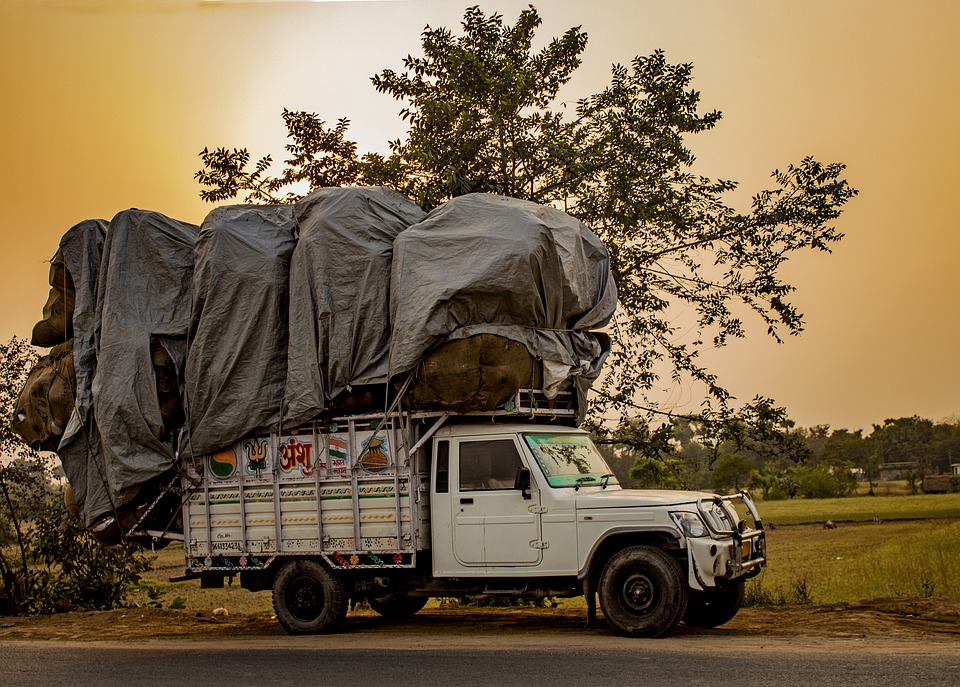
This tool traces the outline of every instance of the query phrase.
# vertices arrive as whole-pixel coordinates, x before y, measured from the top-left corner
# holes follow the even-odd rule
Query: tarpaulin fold
[[[494,334],[523,344],[543,365],[543,387],[549,398],[572,383],[581,398],[580,409],[586,408],[585,395],[609,351],[609,338],[594,331],[604,328],[616,310],[617,295],[605,246],[584,224],[560,210],[519,199],[486,194],[470,194],[450,200],[426,216],[423,221],[400,234],[395,242],[391,287],[391,315],[393,330],[390,352],[390,375],[400,375],[414,368],[430,350],[447,342],[482,334]]]
[[[194,254],[191,322],[185,380],[187,429],[180,444],[191,454],[205,454],[227,446],[248,433],[273,429],[280,419],[287,364],[289,263],[296,244],[293,206],[221,206],[209,213],[202,223]]]
[[[185,357],[196,227],[153,212],[132,209],[117,214],[105,228],[102,222],[83,222],[65,235],[60,247],[76,288],[74,319],[74,360],[77,376],[77,402],[58,451],[86,525],[132,501],[145,482],[166,472],[175,462],[174,438],[162,422],[151,355],[151,337],[158,337],[181,372]]]
[[[315,418],[338,395],[360,385],[387,384],[391,328],[389,295],[394,241],[403,230],[421,220],[425,213],[408,198],[385,188],[327,188],[316,191],[294,205],[299,239],[290,266],[290,289],[289,348],[286,379],[284,424],[297,425]]]

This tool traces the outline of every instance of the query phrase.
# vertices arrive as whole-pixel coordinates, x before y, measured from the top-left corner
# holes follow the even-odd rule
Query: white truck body
[[[243,440],[229,449],[193,461],[185,470],[184,541],[188,576],[215,584],[239,572],[242,584],[254,590],[273,587],[280,621],[292,632],[334,630],[345,612],[336,607],[316,622],[311,621],[315,604],[365,596],[386,616],[417,610],[428,597],[459,595],[535,597],[586,595],[592,619],[594,590],[598,590],[605,617],[623,634],[649,636],[666,633],[700,606],[712,611],[686,620],[703,626],[730,619],[742,600],[742,582],[765,564],[764,532],[749,496],[721,497],[698,492],[622,490],[585,431],[555,422],[572,414],[547,408],[519,393],[510,411],[486,413],[476,418],[404,413],[344,418],[292,432]],[[667,572],[617,575],[616,557],[650,558]],[[742,501],[755,523],[749,528],[729,502]],[[662,593],[663,576],[680,579],[680,590]],[[330,577],[340,589],[308,584],[317,575]],[[674,607],[657,611],[657,605],[672,593]],[[627,620],[617,620],[614,604],[627,607]],[[303,585],[313,590],[304,602]]]

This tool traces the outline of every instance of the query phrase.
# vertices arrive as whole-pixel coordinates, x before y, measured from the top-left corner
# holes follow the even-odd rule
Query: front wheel
[[[343,581],[322,564],[314,560],[298,559],[287,562],[279,571],[273,584],[273,602],[278,621],[289,632],[295,634],[335,632],[345,617],[349,601]]]
[[[700,628],[713,628],[724,624],[732,619],[738,612],[743,604],[744,596],[744,581],[738,581],[729,586],[707,589],[700,592],[691,592],[687,609],[682,621],[687,625]]]
[[[600,604],[604,616],[619,634],[634,637],[657,637],[669,634],[683,618],[687,603],[686,587],[680,566],[671,556],[660,549],[649,546],[634,546],[619,552],[610,558],[601,574],[598,588]]]

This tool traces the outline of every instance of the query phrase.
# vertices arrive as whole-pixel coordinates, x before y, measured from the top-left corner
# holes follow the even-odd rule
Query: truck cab
[[[519,425],[470,425],[447,427],[434,439],[434,473],[431,482],[431,527],[434,573],[437,577],[488,576],[527,574],[538,576],[578,574],[584,558],[579,548],[577,501],[587,494],[620,491],[619,485],[586,433],[566,427],[535,427]]]
[[[765,560],[763,527],[748,494],[724,498],[701,492],[623,489],[586,432],[569,426],[462,424],[440,429],[433,438],[430,495],[432,574],[437,579],[493,580],[497,590],[520,590],[535,597],[537,588],[545,595],[566,595],[558,589],[566,586],[570,594],[598,592],[605,617],[624,635],[652,636],[667,633],[683,618],[701,625],[721,624],[734,615],[742,602],[743,579],[758,573]],[[740,501],[753,526],[749,528],[732,505]]]

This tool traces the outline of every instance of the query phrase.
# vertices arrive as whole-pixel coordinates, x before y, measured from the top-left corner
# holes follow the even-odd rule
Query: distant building
[[[905,462],[896,462],[884,463],[880,465],[879,470],[880,480],[885,481],[903,479],[906,473],[915,472],[918,467],[916,462],[909,461]]]

